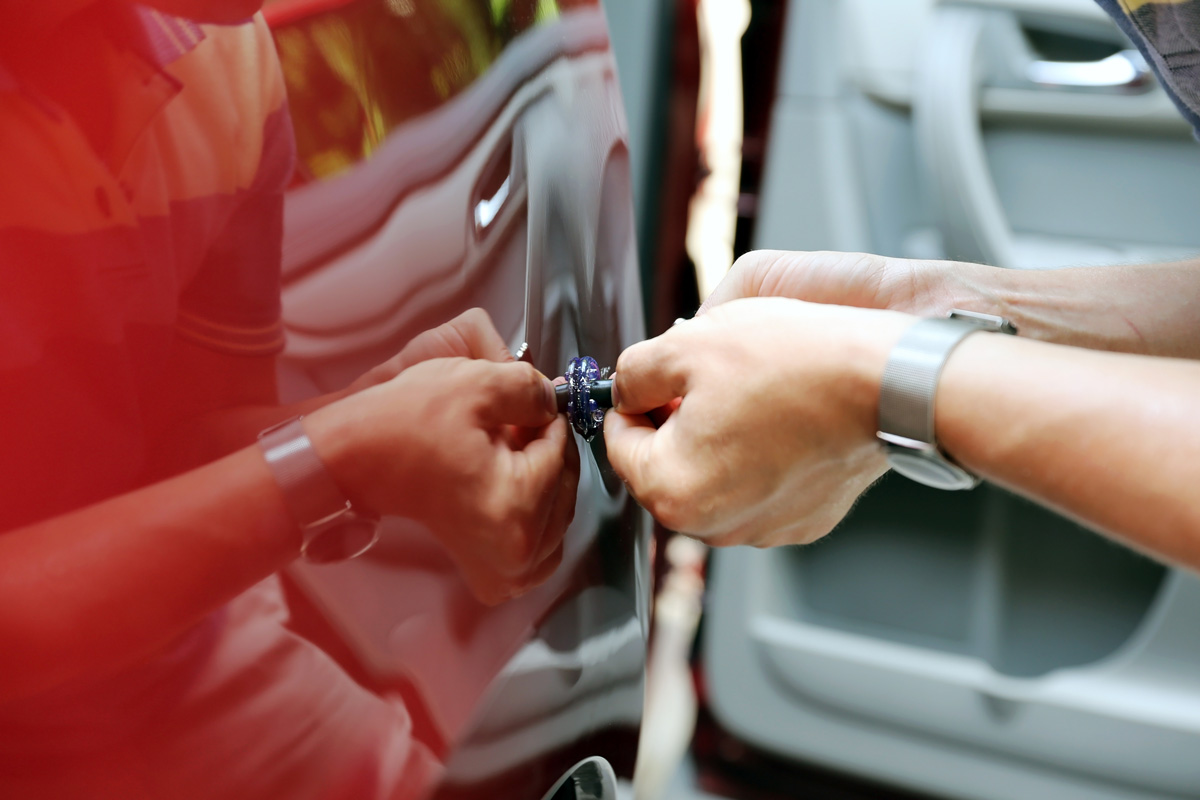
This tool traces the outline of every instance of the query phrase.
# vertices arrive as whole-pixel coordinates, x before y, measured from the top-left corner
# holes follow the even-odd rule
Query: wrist
[[[994,404],[1010,394],[1011,375],[1022,372],[1020,351],[1045,346],[1016,337],[988,334],[968,336],[951,354],[943,368],[935,401],[936,435],[940,446],[951,458],[973,472],[987,472],[986,465],[994,462],[995,456],[981,450],[981,444],[989,448],[1001,446],[1010,436],[980,435],[988,432],[987,425],[981,425],[981,415],[988,417],[995,413]]]
[[[882,464],[884,457],[877,445],[876,434],[878,429],[879,401],[884,371],[892,351],[906,330],[918,321],[917,317],[905,313],[887,311],[871,313],[869,324],[858,326],[856,335],[847,338],[847,352],[842,355],[848,371],[846,404],[853,409],[857,427],[862,435],[862,441],[874,451],[878,451],[878,457]]]
[[[965,263],[959,279],[955,307],[996,315],[1011,321],[1025,339],[1097,349],[1139,352],[1140,338],[1121,315],[1112,313],[1115,297],[1097,289],[1098,276],[1093,268],[1044,270],[1005,269]],[[1115,268],[1101,268],[1111,274]]]
[[[364,424],[365,416],[353,408],[350,400],[341,400],[330,404],[305,417],[303,424],[315,452],[325,465],[333,481],[356,508],[382,513],[368,502],[364,488],[372,469],[373,458],[370,451],[372,437],[363,435],[363,431],[371,426]]]
[[[304,416],[298,416],[277,424],[259,433],[258,443],[264,459],[283,494],[290,515],[301,533],[301,555],[310,562],[327,563],[353,558],[371,548],[378,539],[380,516],[352,503],[338,485],[325,462],[320,458],[303,424]]]
[[[893,470],[922,484],[945,490],[973,489],[979,483],[979,477],[956,461],[939,440],[936,408],[945,368],[965,340],[981,332],[1016,333],[1010,322],[1000,317],[957,309],[948,316],[922,319],[907,328],[889,356],[883,375],[879,397],[878,436]]]
[[[937,297],[937,302],[930,305],[925,316],[938,317],[948,315],[954,308],[1003,317],[1012,320],[1013,308],[1019,305],[1018,299],[1025,291],[1023,284],[1028,272],[1020,270],[1006,269],[968,262],[938,262],[942,288]]]

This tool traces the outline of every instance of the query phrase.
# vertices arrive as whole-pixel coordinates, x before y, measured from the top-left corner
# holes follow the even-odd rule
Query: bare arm
[[[609,459],[639,500],[666,525],[719,545],[748,544],[763,546],[810,542],[826,534],[848,511],[857,497],[888,468],[876,436],[880,380],[891,348],[916,317],[893,312],[804,303],[782,298],[756,298],[720,304],[701,317],[623,352],[617,367],[618,412],[605,422]],[[1200,490],[1200,363],[1179,359],[1106,353],[992,334],[969,336],[952,354],[938,387],[936,421],[939,438],[951,456],[986,477],[1163,558],[1200,570]],[[679,399],[679,406],[659,428],[641,415]]]
[[[0,635],[5,655],[0,661],[0,703],[81,677],[117,669],[160,647],[226,601],[287,563],[298,552],[300,537],[257,447],[235,448],[261,427],[295,410],[254,406],[230,412],[247,425],[231,427],[219,446],[237,450],[222,459],[135,492],[0,535]],[[452,323],[415,339],[421,363],[396,369],[383,365],[346,396],[319,400],[327,406],[305,419],[305,428],[338,485],[360,507],[411,517],[425,524],[450,552],[471,588],[485,601],[498,602],[545,580],[561,560],[561,539],[573,514],[578,471],[565,421],[557,417],[551,384],[528,365],[458,357],[423,360],[446,352],[445,336],[456,339]],[[529,430],[523,437],[498,435],[512,424]],[[500,341],[484,315],[488,337]]]
[[[948,284],[963,284],[957,291],[963,304],[972,304],[974,298],[982,300],[987,309],[1015,321],[1023,336],[1047,341],[1109,351],[1187,358],[1200,358],[1200,260],[1175,263],[1030,271],[1007,270],[961,264],[957,278],[947,278]]]
[[[289,518],[280,493],[258,452],[249,448],[204,467],[125,496],[0,536],[0,638],[6,643],[0,663],[0,701],[33,693],[83,675],[100,674],[132,662],[162,645],[244,589],[280,568],[299,551],[299,533]]]
[[[756,251],[742,257],[704,305],[705,310],[738,297],[777,296],[822,303],[897,310],[924,316],[941,316],[956,307],[1002,315],[1014,320],[1024,337],[1094,349],[1200,359],[1200,259],[1164,264],[1072,268],[1057,270],[1010,270],[969,263],[896,259],[859,253]]]
[[[1200,364],[1182,360],[1092,352],[995,335],[973,335],[953,352],[939,384],[936,413],[938,436],[944,447],[960,462],[992,480],[1165,559],[1200,570],[1200,431],[1194,423],[1200,415]]]

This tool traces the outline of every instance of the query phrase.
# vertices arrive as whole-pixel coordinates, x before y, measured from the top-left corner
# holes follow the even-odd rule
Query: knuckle
[[[498,494],[492,494],[491,496],[479,501],[478,506],[478,511],[486,527],[494,531],[503,532],[506,525],[509,513],[508,502]]]
[[[694,512],[688,499],[678,490],[672,488],[665,491],[658,492],[649,499],[650,509],[655,517],[667,528],[678,531],[688,531],[692,525]]]
[[[489,379],[493,388],[506,389],[511,393],[515,391],[531,392],[536,391],[540,393],[541,389],[541,377],[534,367],[526,363],[520,362],[512,362],[497,365],[489,371]]]
[[[520,368],[520,376],[526,390],[540,398],[542,391],[544,378],[533,366],[522,362],[516,362]]]
[[[768,249],[760,249],[747,252],[736,260],[732,269],[745,273],[754,273],[761,270],[769,270],[781,260],[788,257],[789,253],[785,251]]]
[[[757,266],[765,258],[769,258],[773,251],[765,250],[751,250],[738,257],[734,262],[730,270],[731,273],[742,273],[754,270]]]
[[[505,566],[512,572],[521,572],[532,562],[536,554],[537,544],[534,537],[520,524],[514,524],[505,538],[505,543],[502,556]]]
[[[622,353],[618,360],[615,370],[615,379],[622,406],[639,406],[646,392],[653,384],[657,370],[655,366],[670,361],[672,348],[670,339],[678,334],[678,328],[657,339],[649,340],[634,345]]]
[[[636,373],[651,366],[664,347],[665,336],[660,336],[655,338],[642,341],[635,344],[624,350],[618,358],[616,369],[617,375],[620,376],[622,369],[628,372]],[[678,330],[679,326],[668,333]]]
[[[482,391],[474,393],[481,406],[488,407],[495,405],[497,400],[507,397],[511,392],[514,373],[507,368],[513,365],[479,361],[472,361],[473,372],[472,379]]]
[[[488,379],[486,374],[481,374],[478,364],[470,359],[458,357],[453,359],[446,367],[447,372],[452,375],[455,382],[475,382]]]
[[[732,530],[719,533],[705,537],[705,542],[713,547],[722,548],[740,545],[745,543],[746,539],[746,533],[738,530]]]
[[[654,515],[670,529],[686,532],[695,532],[701,525],[707,510],[711,504],[707,499],[710,495],[705,477],[696,470],[680,469],[673,472],[670,484],[655,493],[655,504]]]
[[[490,323],[490,317],[484,309],[479,307],[473,307],[461,313],[457,319],[462,322],[472,326],[483,326]]]
[[[637,343],[624,350],[618,357],[615,367],[616,376],[616,380],[623,385],[622,377],[638,368],[641,349],[643,343]]]
[[[654,517],[665,527],[673,531],[684,532],[689,531],[691,519],[690,515],[685,505],[680,503],[676,497],[670,495],[666,495],[651,501],[650,510]]]
[[[529,526],[526,519],[529,515],[519,504],[511,500],[496,498],[491,502],[490,523],[490,532],[493,537],[493,548],[498,564],[507,571],[520,567],[531,557],[536,546],[535,537],[531,535]]]
[[[570,471],[567,466],[565,453],[561,450],[546,449],[542,451],[540,459],[532,465],[534,482],[536,486],[544,492],[552,491],[556,487],[566,485],[567,476]]]

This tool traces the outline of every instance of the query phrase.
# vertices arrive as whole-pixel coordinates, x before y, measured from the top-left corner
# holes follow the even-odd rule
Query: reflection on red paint
[[[596,5],[594,0],[438,0],[421,4],[418,15],[416,0],[280,0],[266,9],[275,20],[273,27],[293,111],[300,162],[297,183],[335,175],[370,155],[395,128],[435,109],[462,92],[489,69],[514,38],[572,8]]]

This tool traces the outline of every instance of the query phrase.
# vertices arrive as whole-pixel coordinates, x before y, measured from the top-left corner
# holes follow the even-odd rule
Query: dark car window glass
[[[299,160],[297,182],[330,177],[368,157],[395,127],[428,112],[458,94],[484,73],[514,38],[574,7],[595,6],[599,0],[357,0],[290,20],[286,1],[266,4],[268,16],[277,15],[272,27],[284,72],[294,124]]]

